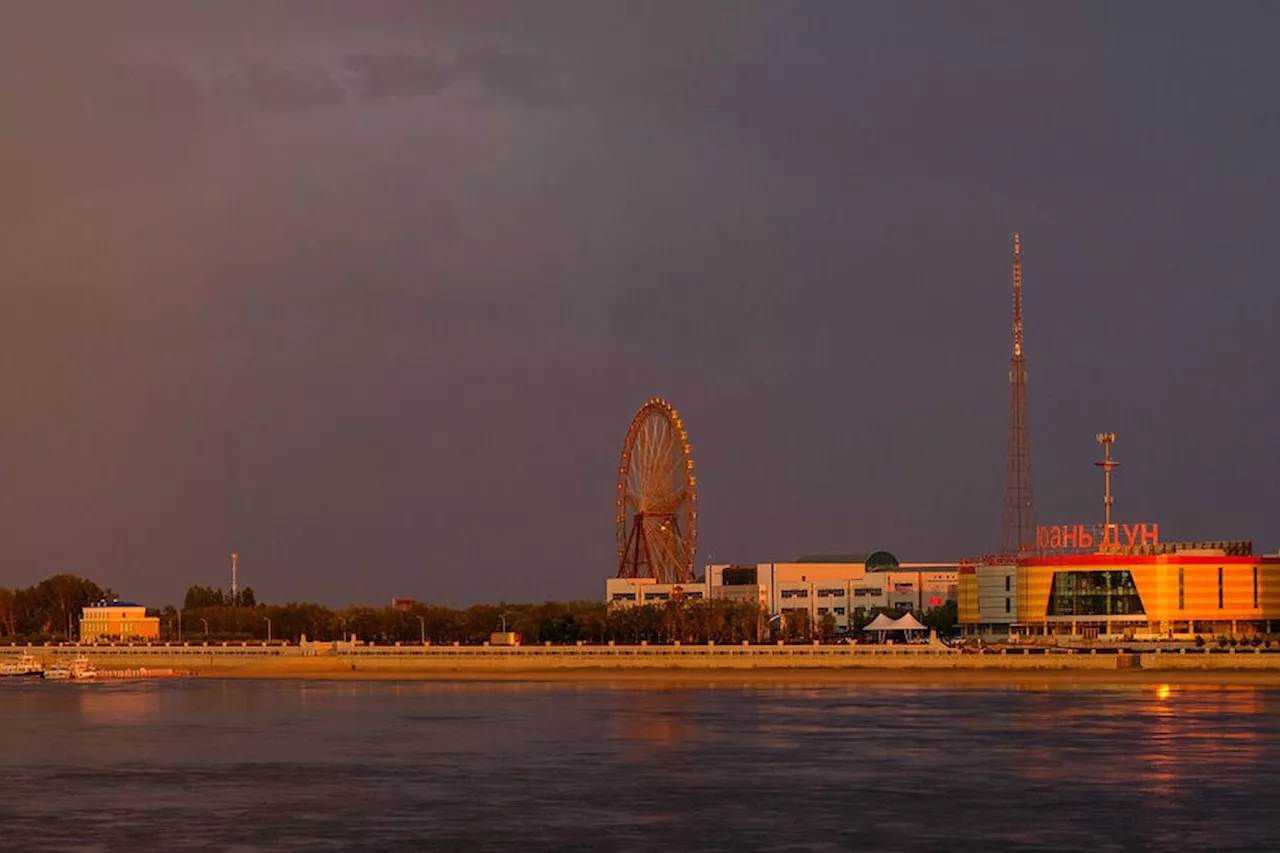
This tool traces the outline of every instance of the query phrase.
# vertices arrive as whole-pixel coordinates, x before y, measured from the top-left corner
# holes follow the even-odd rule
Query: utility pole
[[[1105,479],[1105,489],[1104,498],[1106,531],[1105,535],[1109,535],[1110,528],[1112,521],[1112,510],[1113,498],[1111,486],[1111,478],[1112,470],[1120,464],[1111,458],[1111,446],[1116,440],[1116,435],[1112,433],[1098,433],[1095,440],[1104,447],[1104,460],[1100,462],[1094,462],[1095,466],[1103,468]]]

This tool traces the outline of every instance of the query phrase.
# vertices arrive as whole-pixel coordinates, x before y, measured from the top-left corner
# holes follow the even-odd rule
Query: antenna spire
[[[1013,345],[1009,372],[1010,390],[1009,438],[1007,447],[1002,547],[1005,554],[1014,555],[1032,546],[1034,541],[1035,513],[1031,481],[1026,388],[1027,372],[1023,348],[1022,285],[1020,238],[1015,232],[1013,264]]]
[[[1111,480],[1112,470],[1120,464],[1111,458],[1111,446],[1116,440],[1116,435],[1112,433],[1097,433],[1096,441],[1104,447],[1104,460],[1100,462],[1094,462],[1095,466],[1101,467],[1105,475],[1105,487],[1104,498],[1106,530],[1110,530],[1112,514],[1113,496],[1111,486]]]
[[[1013,285],[1013,357],[1018,358],[1022,357],[1023,334],[1022,303],[1022,283],[1020,245],[1020,234],[1014,233]]]

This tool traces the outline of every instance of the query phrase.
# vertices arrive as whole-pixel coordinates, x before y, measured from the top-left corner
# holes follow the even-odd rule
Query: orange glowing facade
[[[86,643],[117,640],[155,640],[159,638],[159,618],[146,616],[146,607],[128,602],[112,602],[107,604],[87,606],[83,609],[80,624],[80,641]]]
[[[1253,556],[1249,543],[1216,542],[1110,549],[1106,552],[1043,555],[1026,553],[1014,560],[969,562],[961,565],[959,579],[959,622],[972,634],[1000,626],[1022,634],[1070,634],[1087,633],[1157,637],[1244,633],[1270,629],[1269,622],[1280,622],[1280,556]]]

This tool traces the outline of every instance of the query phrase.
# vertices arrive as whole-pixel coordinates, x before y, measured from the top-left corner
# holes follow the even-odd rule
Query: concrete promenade
[[[47,663],[83,654],[101,670],[171,670],[179,674],[219,677],[300,678],[449,678],[458,675],[499,678],[521,674],[556,673],[562,676],[638,671],[654,675],[675,671],[788,672],[852,671],[940,672],[945,670],[998,673],[1069,671],[1115,672],[1121,670],[1273,673],[1280,684],[1280,651],[1177,649],[1138,653],[1097,652],[1059,649],[1017,649],[964,652],[940,646],[606,646],[602,645],[495,647],[467,646],[369,646],[340,643],[314,643],[305,645],[35,646],[0,647],[0,657],[29,652]]]

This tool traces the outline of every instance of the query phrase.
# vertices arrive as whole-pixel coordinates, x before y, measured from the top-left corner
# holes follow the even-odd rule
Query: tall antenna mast
[[[1111,487],[1111,471],[1120,464],[1111,458],[1111,445],[1116,441],[1116,435],[1112,433],[1098,433],[1096,437],[1097,442],[1104,446],[1104,461],[1093,463],[1099,467],[1103,468],[1105,476],[1105,489],[1104,498],[1106,531],[1110,530],[1112,511],[1113,497]]]
[[[231,553],[232,569],[232,582],[231,586],[232,602],[233,606],[238,604],[239,600],[238,595],[237,572],[238,553]]]
[[[1019,235],[1015,232],[1013,262],[1013,342],[1009,373],[1010,383],[1010,406],[1003,521],[1003,553],[1013,556],[1033,543],[1035,516],[1031,478],[1026,389],[1027,374],[1024,353],[1024,337],[1022,307],[1022,274]]]

